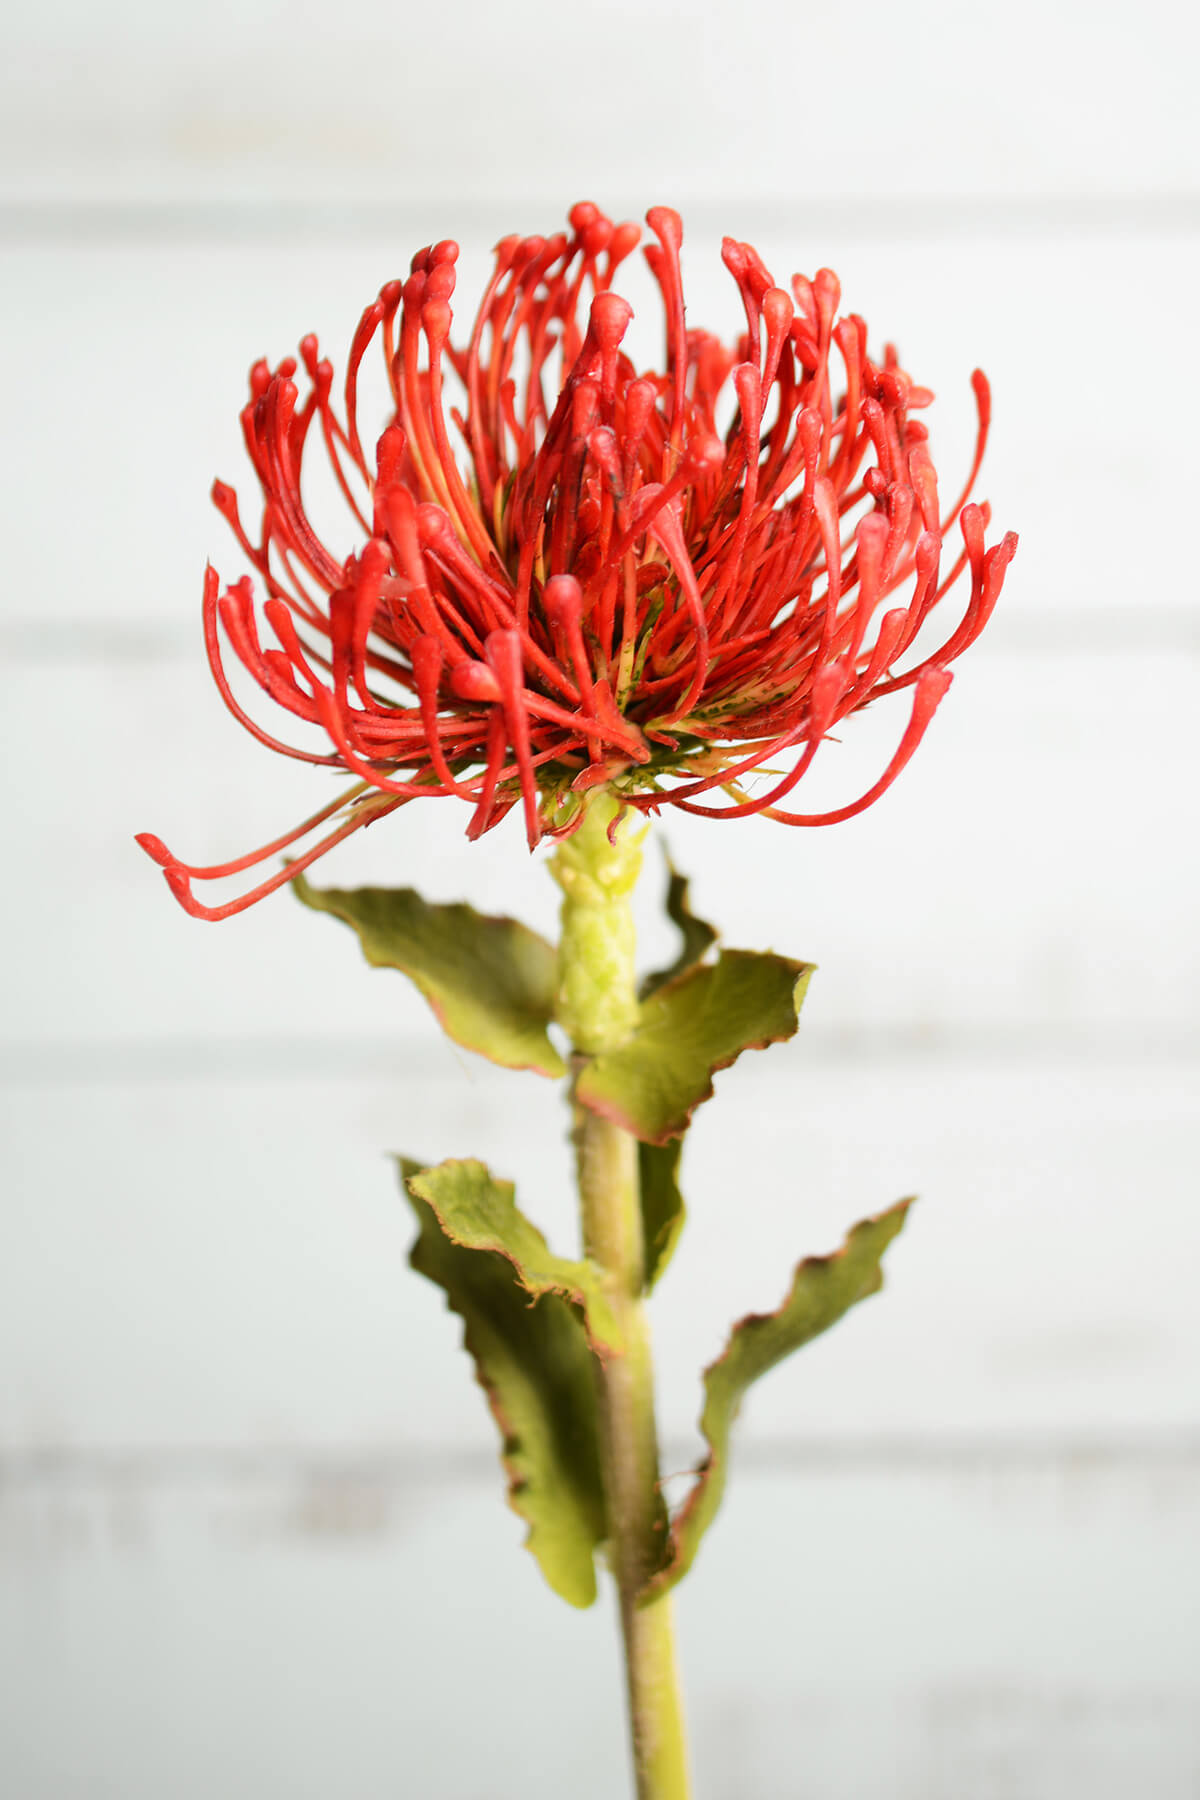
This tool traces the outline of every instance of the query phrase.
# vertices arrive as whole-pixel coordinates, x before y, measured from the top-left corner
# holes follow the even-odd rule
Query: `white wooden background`
[[[314,778],[257,750],[224,715],[202,665],[196,605],[204,556],[237,565],[205,494],[213,473],[242,478],[236,419],[247,363],[315,326],[339,356],[363,302],[431,232],[464,242],[463,294],[501,230],[550,228],[581,194],[623,215],[665,198],[685,210],[691,316],[737,328],[716,253],[722,230],[753,238],[780,276],[832,262],[854,306],[937,391],[941,465],[967,454],[973,363],[993,377],[997,419],[984,490],[1023,539],[998,618],[968,660],[920,756],[883,806],[832,832],[672,823],[671,848],[730,942],[781,948],[820,963],[798,1041],[724,1075],[686,1153],[692,1227],[658,1304],[664,1428],[674,1468],[695,1451],[696,1373],[738,1311],[775,1302],[791,1260],[908,1190],[924,1198],[893,1258],[888,1291],[754,1395],[727,1507],[680,1601],[701,1800],[1182,1800],[1200,1795],[1200,1145],[1196,786],[1200,770],[1194,339],[1200,272],[1200,154],[1192,92],[1200,29],[1183,4],[936,4],[686,9],[655,0],[569,10],[536,0],[426,8],[262,0],[195,8],[53,0],[9,19],[0,88],[5,547],[0,623],[6,787],[0,1237],[0,1791],[16,1800],[384,1800],[615,1800],[625,1781],[611,1616],[573,1616],[545,1592],[499,1499],[491,1429],[436,1294],[405,1269],[409,1224],[382,1152],[485,1155],[568,1243],[567,1157],[550,1090],[450,1051],[401,979],[366,972],[348,934],[281,898],[217,929],[187,921],[130,840],[150,828],[196,859],[232,854],[311,809]],[[330,876],[402,881],[553,925],[552,884],[507,831],[474,848],[416,806],[348,849]],[[812,777],[813,796],[849,796],[900,726],[882,707]]]

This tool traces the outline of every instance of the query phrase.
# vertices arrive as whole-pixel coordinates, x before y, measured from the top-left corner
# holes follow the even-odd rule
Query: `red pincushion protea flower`
[[[248,576],[221,592],[216,571],[206,571],[203,626],[213,674],[229,709],[258,740],[280,753],[351,772],[357,783],[295,830],[223,866],[188,867],[149,834],[139,839],[191,914],[218,919],[251,905],[363,825],[418,797],[454,797],[469,803],[468,836],[480,836],[520,802],[530,845],[578,825],[586,790],[607,783],[628,806],[653,811],[667,803],[714,818],[764,814],[795,826],[836,823],[873,803],[909,761],[951,679],[947,665],[978,636],[995,605],[1017,538],[984,548],[988,508],[968,503],[986,443],[991,405],[985,376],[973,374],[980,429],[965,490],[943,517],[924,425],[911,416],[933,398],[900,368],[893,347],[872,362],[863,319],[838,313],[840,285],[829,269],[780,289],[751,246],[726,238],[722,257],[740,292],[748,327],[734,350],[685,323],[678,214],[653,207],[645,256],[661,292],[666,324],[666,371],[639,374],[620,346],[633,310],[611,285],[641,234],[583,202],[570,212],[570,234],[502,240],[465,349],[450,345],[457,245],[447,240],[416,254],[408,280],[389,282],[363,315],[351,346],[341,419],[332,403],[333,371],[310,336],[299,346],[309,388],[301,403],[295,361],[255,365],[242,426],[264,502],[260,542],[252,541],[231,489],[217,482],[212,494],[267,591],[261,614],[276,643],[263,646]],[[828,732],[874,697],[912,688],[907,728],[880,779],[853,803],[819,815],[782,809]],[[312,528],[302,493],[302,462],[315,426],[362,541],[349,555],[334,555]],[[270,700],[327,735],[328,753],[294,747],[267,733],[234,698],[224,667],[221,636]],[[190,883],[244,872],[342,815],[331,832],[247,894],[211,909],[194,899]],[[356,417],[360,365],[379,337],[395,410],[370,459]],[[961,621],[937,650],[896,673],[932,609],[969,564],[971,592]],[[793,766],[752,797],[742,779],[794,750]],[[943,537],[957,520],[965,547],[945,577],[941,572]],[[450,413],[465,467],[453,446],[443,387],[451,373],[466,396]],[[737,412],[722,437],[716,416],[729,383]]]

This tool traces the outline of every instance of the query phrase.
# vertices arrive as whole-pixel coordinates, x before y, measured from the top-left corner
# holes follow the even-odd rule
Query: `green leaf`
[[[567,1069],[545,1030],[553,1015],[556,974],[555,949],[537,934],[513,919],[478,914],[466,904],[428,904],[412,889],[317,890],[300,876],[291,884],[304,904],[340,918],[355,930],[368,963],[398,969],[413,980],[451,1039],[503,1066],[561,1078]]]
[[[677,1138],[662,1146],[642,1142],[638,1144],[641,1205],[645,1250],[644,1291],[649,1292],[661,1276],[674,1253],[686,1219],[686,1207],[678,1183],[678,1172],[683,1139]]]
[[[596,1597],[595,1550],[607,1535],[600,1461],[594,1350],[599,1339],[612,1348],[606,1305],[596,1300],[594,1267],[554,1258],[538,1231],[516,1210],[511,1183],[495,1180],[481,1162],[451,1161],[429,1169],[401,1158],[401,1173],[421,1229],[411,1255],[412,1267],[444,1289],[450,1308],[464,1320],[464,1342],[501,1433],[510,1505],[529,1525],[526,1541],[549,1585],[573,1606],[587,1607]]]
[[[679,931],[682,939],[681,949],[675,961],[667,968],[648,975],[642,983],[640,996],[644,999],[698,963],[717,940],[718,932],[711,924],[692,913],[689,903],[690,879],[680,874],[667,855],[668,883],[666,912]]]
[[[881,1262],[884,1252],[903,1227],[912,1199],[908,1199],[854,1226],[840,1250],[827,1256],[806,1258],[797,1265],[789,1294],[775,1313],[749,1315],[734,1326],[723,1354],[704,1371],[705,1401],[700,1424],[710,1449],[696,1473],[696,1482],[672,1523],[666,1564],[644,1589],[645,1599],[677,1583],[691,1567],[704,1534],[719,1509],[726,1482],[731,1429],[748,1387],[791,1353],[831,1327],[853,1306],[879,1290],[883,1283]]]
[[[486,1165],[476,1159],[451,1159],[431,1168],[403,1165],[409,1191],[432,1207],[444,1231],[464,1250],[495,1253],[512,1264],[513,1278],[533,1302],[548,1294],[556,1294],[579,1310],[590,1348],[603,1360],[621,1352],[624,1340],[604,1290],[601,1270],[588,1259],[572,1260],[555,1256],[538,1228],[516,1208],[513,1183],[493,1177]]]
[[[725,950],[714,965],[697,965],[654,993],[641,1004],[638,1027],[625,1045],[591,1060],[579,1073],[575,1093],[581,1104],[623,1126],[647,1143],[662,1144],[685,1131],[696,1106],[713,1095],[712,1074],[732,1064],[745,1049],[764,1047],[792,1037],[813,966],[769,953]]]

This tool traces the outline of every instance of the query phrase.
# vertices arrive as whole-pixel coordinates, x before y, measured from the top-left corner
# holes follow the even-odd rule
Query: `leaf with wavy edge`
[[[731,1429],[748,1387],[783,1359],[834,1325],[852,1306],[879,1290],[883,1282],[881,1262],[884,1252],[903,1227],[912,1199],[907,1199],[853,1227],[840,1250],[826,1256],[805,1258],[796,1266],[790,1291],[777,1312],[746,1316],[734,1326],[723,1354],[704,1371],[705,1403],[699,1425],[710,1446],[689,1495],[671,1523],[666,1565],[647,1584],[642,1599],[648,1599],[679,1581],[690,1569],[704,1534],[719,1509],[725,1488]]]
[[[695,966],[649,996],[640,1007],[638,1025],[631,1038],[617,1049],[594,1058],[580,1070],[575,1091],[579,1103],[621,1125],[648,1144],[663,1144],[686,1130],[696,1106],[712,1096],[714,1073],[732,1064],[743,1051],[792,1038],[813,966],[770,953],[725,949],[715,964]]]
[[[639,1178],[644,1245],[644,1266],[643,1289],[649,1293],[661,1277],[675,1251],[686,1220],[686,1207],[678,1182],[678,1173],[683,1141],[677,1137],[662,1146],[639,1142]]]
[[[551,1251],[541,1231],[516,1207],[514,1183],[495,1178],[485,1164],[477,1159],[450,1159],[431,1168],[403,1162],[407,1189],[432,1208],[443,1231],[462,1249],[495,1253],[511,1263],[514,1279],[533,1304],[545,1295],[555,1294],[579,1310],[590,1349],[603,1360],[622,1351],[623,1337],[603,1288],[602,1272],[592,1261],[561,1258]]]
[[[451,1039],[503,1066],[561,1078],[567,1068],[545,1029],[553,1017],[556,976],[555,948],[529,928],[507,917],[481,915],[465,904],[430,904],[409,888],[315,889],[299,876],[292,884],[299,898],[310,907],[342,919],[355,930],[368,963],[397,969],[414,981]]]
[[[665,905],[668,916],[678,929],[682,942],[678,956],[670,966],[647,976],[641,984],[640,995],[643,1000],[701,961],[718,937],[717,929],[691,911],[689,900],[690,880],[678,871],[667,854],[668,886]]]
[[[606,1536],[593,1347],[615,1348],[615,1332],[592,1265],[558,1259],[514,1204],[512,1183],[495,1180],[482,1162],[447,1162],[432,1168],[399,1158],[405,1187],[421,1228],[410,1258],[413,1267],[445,1290],[448,1306],[464,1321],[464,1342],[502,1435],[509,1504],[529,1525],[526,1543],[549,1585],[573,1606],[587,1607],[596,1597],[595,1550]]]

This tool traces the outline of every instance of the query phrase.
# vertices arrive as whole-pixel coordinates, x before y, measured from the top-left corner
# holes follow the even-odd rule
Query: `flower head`
[[[211,566],[204,581],[204,634],[213,674],[228,708],[259,741],[280,753],[350,773],[356,783],[295,830],[223,866],[185,866],[149,834],[140,838],[189,912],[218,919],[253,903],[356,830],[417,797],[464,800],[472,838],[520,806],[529,843],[576,828],[589,790],[607,785],[630,807],[653,811],[667,804],[715,818],[764,814],[796,826],[836,823],[874,802],[906,764],[951,680],[948,666],[981,632],[997,600],[1017,538],[985,547],[988,508],[969,502],[989,431],[989,388],[977,370],[978,445],[962,494],[943,510],[925,426],[915,416],[934,396],[900,369],[894,348],[872,361],[863,319],[839,312],[840,284],[829,269],[779,288],[752,246],[726,238],[721,255],[744,306],[746,329],[734,348],[685,323],[678,214],[655,206],[644,254],[662,297],[666,367],[640,373],[621,346],[633,311],[612,283],[642,234],[581,202],[564,233],[502,240],[467,342],[450,342],[458,246],[446,240],[416,254],[408,279],[388,282],[363,314],[351,345],[339,408],[331,366],[308,336],[296,360],[254,366],[241,423],[263,503],[260,535],[243,521],[234,491],[218,481],[212,494],[264,589],[260,628],[251,576],[224,589]],[[907,722],[892,760],[868,792],[833,812],[800,814],[783,805],[836,725],[876,697],[911,689]],[[326,547],[305,508],[303,472],[313,452],[326,456],[349,512],[353,546]],[[229,649],[273,704],[324,734],[320,751],[284,743],[242,708],[225,673]],[[325,824],[329,832],[241,898],[210,909],[194,898],[191,882],[236,874],[299,844]],[[364,357],[379,343],[393,408],[372,455],[360,435],[358,388]],[[913,650],[932,609],[968,569],[970,590],[961,619],[932,654]],[[943,539],[956,524],[963,546],[943,573]],[[746,777],[769,767],[765,788],[747,794]]]

